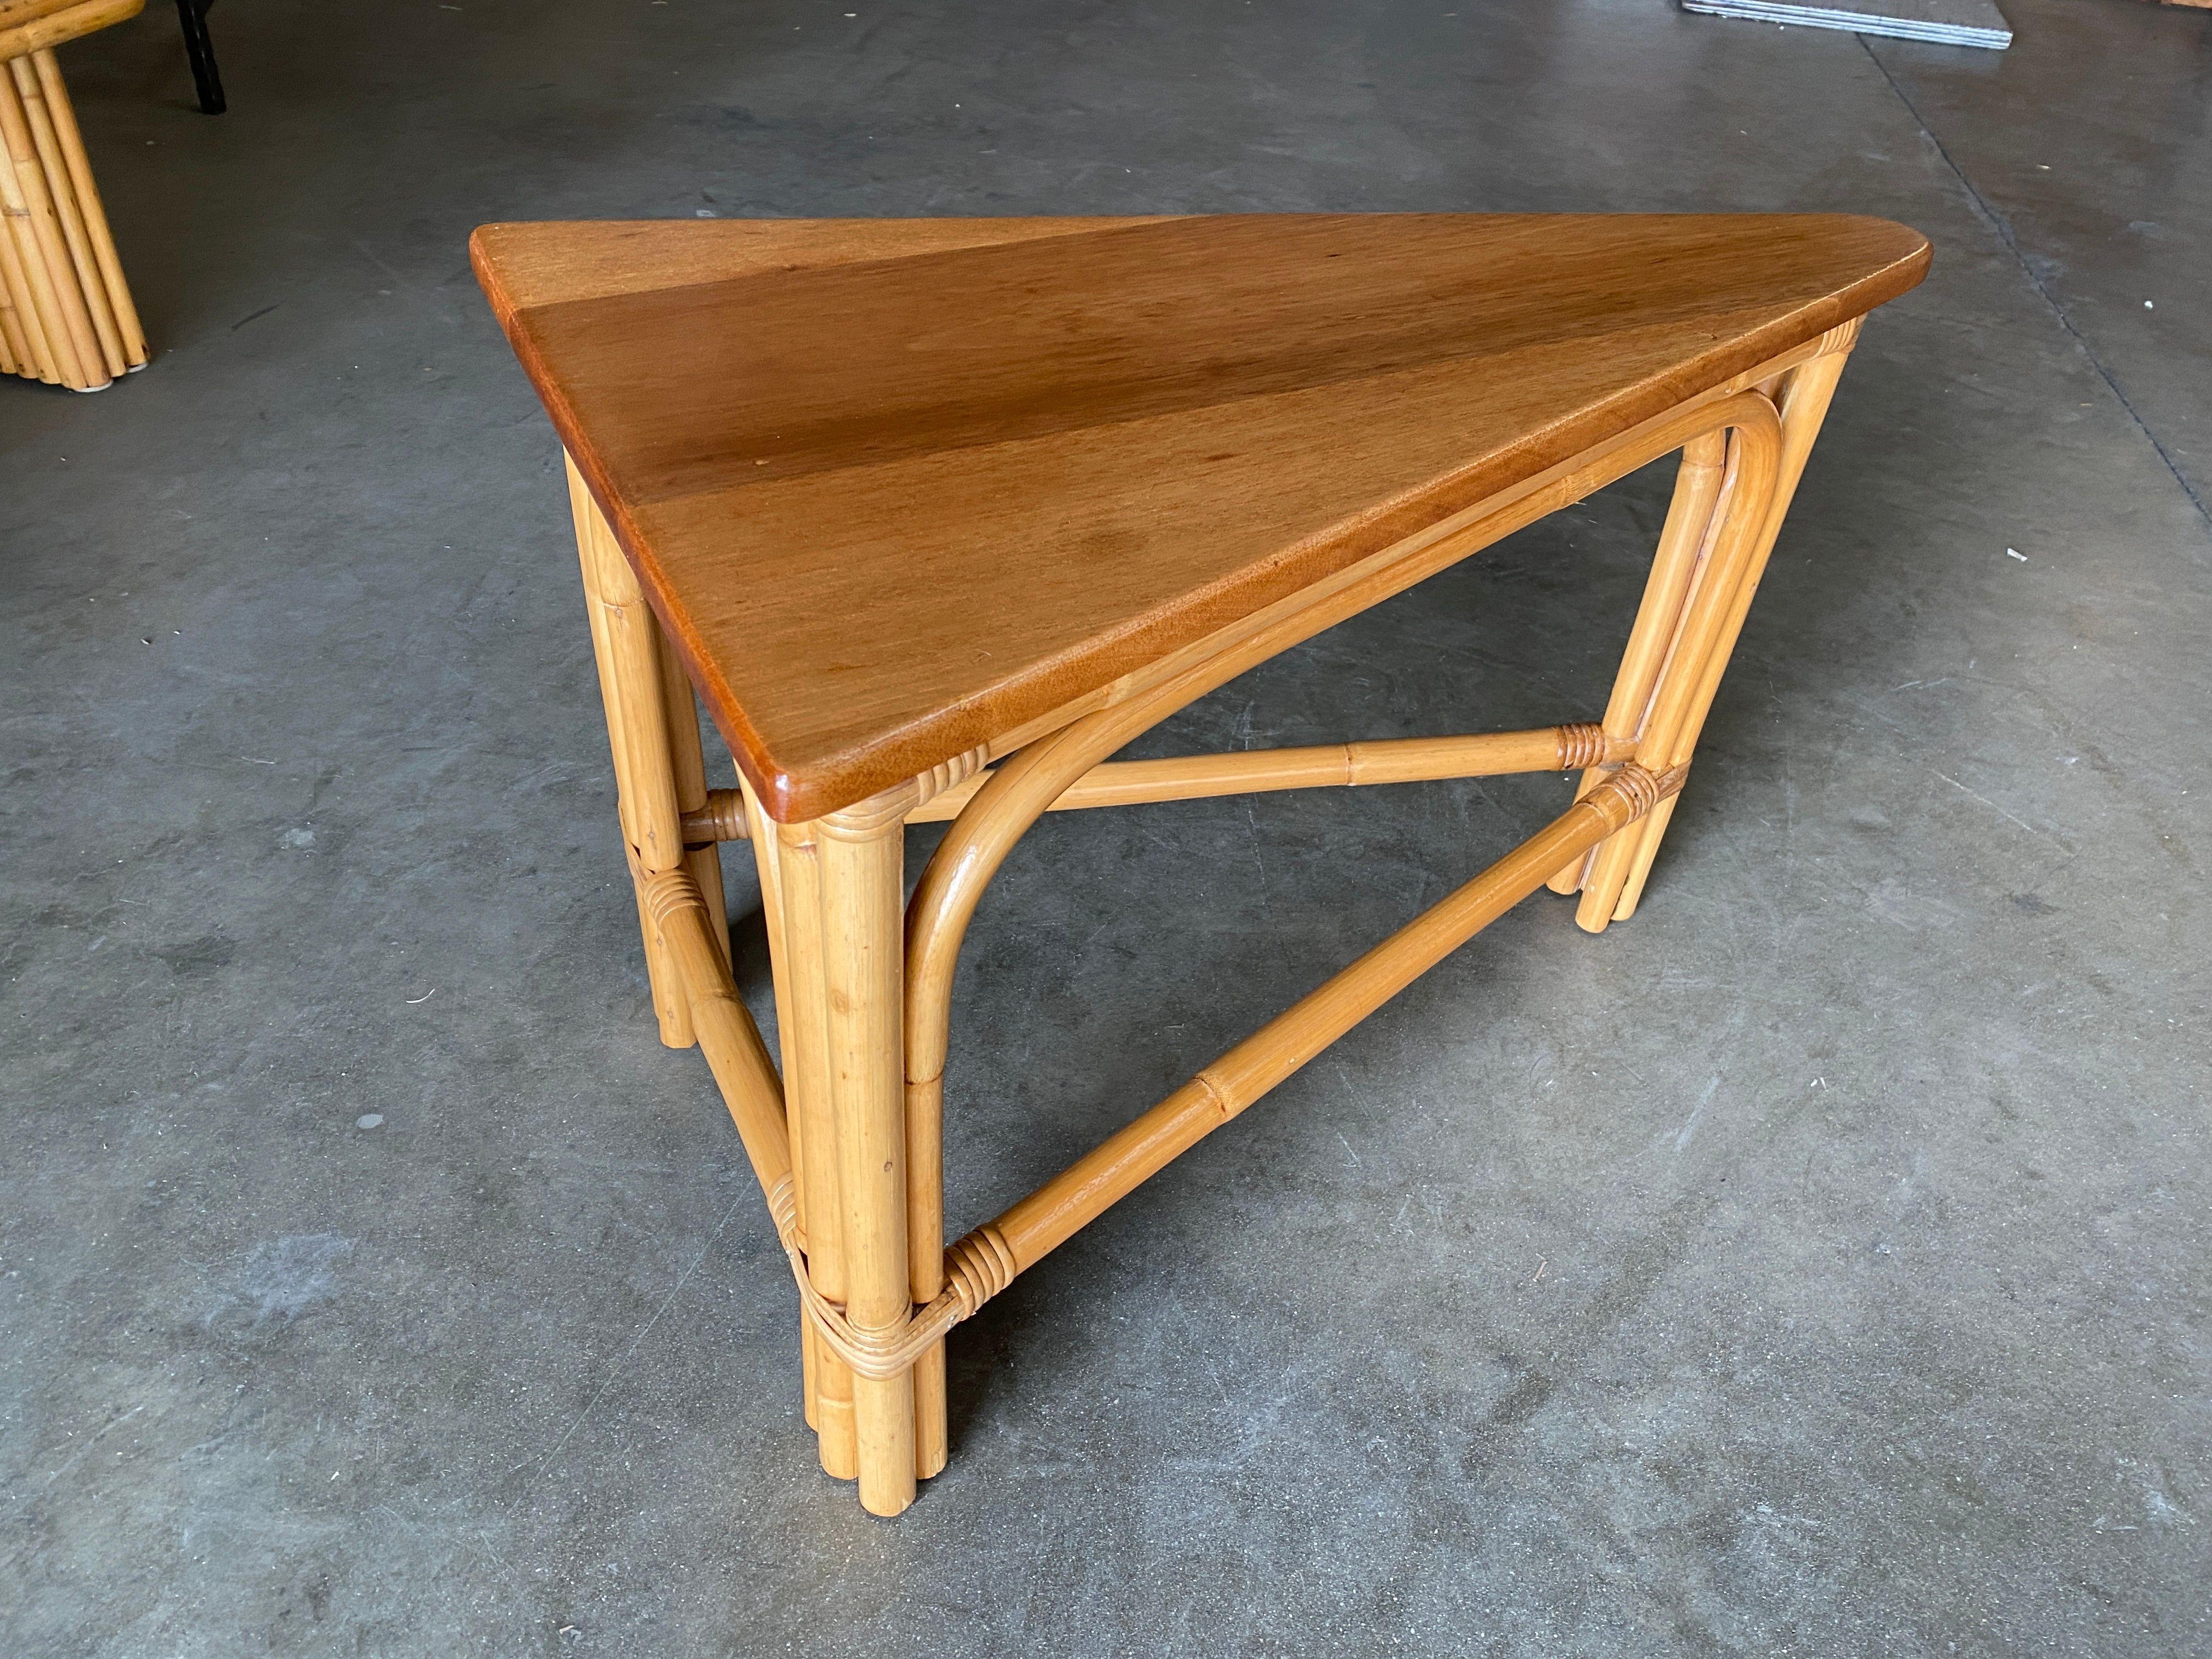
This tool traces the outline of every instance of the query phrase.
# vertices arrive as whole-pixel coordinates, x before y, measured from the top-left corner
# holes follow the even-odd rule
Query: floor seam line
[[[2110,390],[2207,525],[2212,526],[2212,510],[2182,471],[2087,340],[2036,273],[2018,243],[2007,220],[1991,207],[1924,118],[1911,98],[1874,49],[1868,37],[1862,33],[1854,37],[1969,198],[1973,209],[1999,238],[2030,284]]]
[[[534,1474],[542,1474],[582,1425],[590,1419],[623,1371],[654,1325],[684,1289],[710,1252],[744,1200],[742,1194],[731,1206],[690,1266],[685,1268],[662,1302],[644,1323],[586,1407],[570,1424],[553,1449],[538,1460]],[[530,1466],[526,1462],[509,1472],[510,1476]]]

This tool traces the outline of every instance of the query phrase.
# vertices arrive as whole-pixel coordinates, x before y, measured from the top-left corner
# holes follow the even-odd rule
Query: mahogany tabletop
[[[1864,313],[1916,284],[1930,257],[1919,234],[1887,221],[1836,216],[1330,215],[1108,219],[634,222],[485,225],[471,239],[474,265],[505,331],[765,808],[783,822],[832,811],[1024,725]]]

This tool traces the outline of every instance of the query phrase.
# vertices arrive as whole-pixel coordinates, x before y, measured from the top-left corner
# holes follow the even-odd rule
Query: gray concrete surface
[[[65,53],[158,356],[148,372],[96,398],[4,384],[4,895],[0,895],[0,1654],[136,1659],[255,1655],[2201,1655],[2212,1651],[2206,936],[2209,19],[2119,0],[2006,0],[2021,43],[2002,57],[1685,17],[1660,0],[1077,0],[228,3],[213,15],[233,112],[201,118],[162,10]],[[998,1301],[955,1341],[955,1462],[900,1522],[875,1522],[814,1468],[796,1406],[794,1295],[702,1066],[656,1045],[619,856],[552,438],[466,273],[467,230],[495,217],[1416,209],[1857,210],[1908,220],[1936,242],[1935,276],[1872,324],[1806,483],[1643,914],[1596,941],[1538,898]],[[1541,779],[1164,806],[1054,820],[1016,857],[977,921],[957,1008],[950,1203],[959,1224],[989,1212],[1549,815],[1560,785]],[[1597,707],[1665,490],[1645,473],[1225,691],[1157,736],[1152,750],[1513,725]],[[751,989],[763,976],[749,880],[731,861]]]

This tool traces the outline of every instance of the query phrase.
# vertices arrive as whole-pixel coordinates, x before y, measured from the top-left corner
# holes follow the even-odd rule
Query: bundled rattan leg
[[[1722,488],[1727,447],[1725,432],[1717,429],[1689,441],[1682,453],[1673,496],[1644,591],[1601,725],[1608,740],[1626,742],[1631,752],[1697,569],[1709,547]],[[1573,866],[1555,875],[1547,885],[1565,896],[1579,890],[1588,872],[1590,854]],[[1603,780],[1610,769],[1597,765],[1583,772],[1577,792],[1578,799]]]
[[[1717,654],[1709,659],[1687,721],[1671,750],[1687,765],[1797,486],[1862,325],[1856,321],[1822,337],[1819,355],[1787,373],[1779,394],[1783,448],[1774,495],[1752,572],[1738,594]],[[1626,920],[1633,914],[1670,819],[1674,802],[1671,797],[1634,833],[1635,850],[1626,862],[1626,873],[1612,912],[1612,920]]]
[[[740,780],[735,811],[746,826],[755,854],[763,921],[769,944],[776,1019],[785,1060],[787,1138],[794,1171],[794,1228],[802,1243],[808,1237],[809,1194],[804,1114],[796,1096],[798,1069],[789,1063],[801,1039],[794,1005],[781,850],[773,823],[762,811],[757,799]],[[821,1402],[825,1376],[812,1319],[802,1308],[800,1321],[802,1394],[805,1422],[817,1431],[825,1470],[852,1470],[848,1382],[838,1396],[844,1403],[841,1433],[826,1435]],[[839,1450],[833,1455],[828,1446],[833,1438]],[[729,938],[726,927],[721,936],[726,947]]]
[[[818,842],[812,824],[775,825],[771,836],[756,838],[766,887],[772,882],[780,894],[781,930],[770,946],[781,955],[787,1002],[781,1017],[787,1095],[799,1180],[799,1203],[811,1284],[818,1294],[833,1304],[844,1304],[848,1295],[842,1185],[831,1091],[828,998],[822,947],[822,875]],[[859,1472],[853,1375],[847,1362],[816,1340],[811,1401],[823,1468],[836,1479],[854,1480]]]
[[[678,868],[686,863],[659,626],[620,548],[572,462],[568,475],[589,618],[595,648],[629,862],[634,878],[652,989],[663,1041],[672,1048],[690,1047],[694,1036],[688,1005],[667,945],[648,913],[644,884],[649,876]],[[694,750],[697,742],[695,715],[691,728]]]
[[[98,390],[147,361],[146,346],[60,71],[49,46],[0,61],[0,370],[84,392]]]
[[[671,670],[672,656],[600,511],[572,465],[568,477],[589,618],[617,778],[618,805],[658,1016],[671,1046],[702,1046],[727,1100],[784,1243],[802,1262],[811,1243],[811,1282],[827,1296],[842,1301],[843,1231],[828,1095],[830,1066],[821,959],[820,884],[805,826],[754,835],[775,969],[779,1021],[796,1095],[787,1114],[781,1081],[730,980],[728,934],[715,849],[684,847],[678,802],[696,805],[706,793],[690,682]],[[820,1431],[824,1469],[848,1479],[855,1473],[853,1376],[840,1358],[818,1349],[809,1316],[802,1350],[808,1418]],[[785,856],[787,837],[799,851]]]
[[[871,802],[817,823],[823,974],[828,1007],[830,1085],[843,1205],[847,1318],[860,1341],[895,1338],[910,1314],[901,1025],[903,800],[882,808]],[[907,1371],[887,1376],[855,1376],[854,1385],[860,1496],[864,1507],[882,1516],[898,1513],[914,1500],[916,1476],[913,1376]]]
[[[702,809],[708,797],[695,693],[678,657],[656,627],[657,659],[662,682],[662,703],[665,717],[674,788],[680,815],[687,816]],[[726,965],[731,958],[720,854],[714,842],[692,843],[686,837],[683,864],[703,897],[714,940]]]
[[[1707,649],[1698,650],[1686,631],[1713,575],[1712,556],[1722,526],[1739,512],[1734,460],[1723,473],[1714,435],[1686,447],[1673,504],[1603,724],[1608,738],[1634,738],[1638,763],[1660,772],[1687,766],[1858,329],[1856,322],[1821,337],[1816,354],[1767,384],[1778,393],[1782,445],[1778,475],[1745,568]],[[1633,914],[1674,807],[1672,796],[1650,815],[1593,849],[1579,865],[1553,878],[1553,891],[1580,894],[1577,924],[1592,933]],[[1680,695],[1680,725],[1662,732],[1653,721],[1671,685]],[[1609,768],[1584,774],[1585,790]]]

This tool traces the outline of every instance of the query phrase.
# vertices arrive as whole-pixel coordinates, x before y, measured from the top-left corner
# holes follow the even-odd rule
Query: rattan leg
[[[1664,755],[1638,748],[1643,763],[1664,769],[1687,765],[1857,333],[1856,322],[1824,337],[1820,353],[1788,372],[1779,390],[1782,450],[1775,487],[1748,570],[1735,593],[1716,647],[1692,669],[1670,659],[1664,675],[1695,672],[1695,690],[1688,695],[1680,728],[1668,737]],[[1633,914],[1674,811],[1672,798],[1659,809],[1595,851],[1576,917],[1578,925],[1593,933]],[[1648,710],[1641,736],[1650,738]],[[1730,507],[1725,502],[1715,516],[1717,522]]]
[[[0,214],[13,243],[12,276],[23,282],[29,315],[35,319],[44,348],[40,362],[40,377],[80,390],[96,390],[111,380],[68,247],[51,179],[47,177],[18,88],[16,71],[21,59],[0,64]]]
[[[771,835],[756,832],[755,846],[773,848],[773,861],[763,861],[763,888],[773,884],[778,896],[780,933],[771,939],[786,999],[781,1011],[786,1097],[798,1179],[799,1215],[806,1243],[809,1279],[819,1295],[835,1304],[848,1301],[843,1197],[833,1110],[827,988],[823,975],[819,842],[812,824],[775,825]],[[853,1372],[846,1362],[818,1340],[811,1340],[810,1419],[817,1430],[821,1467],[835,1479],[853,1480],[859,1473]]]
[[[148,361],[148,348],[143,328],[124,273],[74,112],[52,50],[41,50],[31,54],[31,62],[43,91],[64,162],[64,178],[56,181],[57,194],[65,191],[73,197],[110,314],[119,334],[122,356],[128,369],[142,368]],[[88,291],[93,287],[92,278],[86,278]]]
[[[781,843],[750,787],[740,778],[738,787],[742,814],[755,854],[764,929],[769,945],[775,1006],[787,1086],[787,1132],[794,1168],[794,1201],[800,1235],[807,1236],[809,1217],[804,1117],[792,1092],[793,1057],[800,1042],[793,1006]],[[823,1419],[821,1412],[822,1357],[811,1316],[802,1309],[800,1316],[802,1391],[805,1421],[821,1436]],[[725,927],[720,939],[726,950],[729,937]]]
[[[843,1202],[847,1319],[860,1339],[892,1338],[911,1318],[906,1207],[906,1147],[902,1025],[903,818],[909,801],[870,802],[818,821],[817,830],[823,982],[826,986],[831,1103]],[[913,1502],[916,1484],[915,1382],[910,1368],[890,1376],[854,1376],[854,1394],[860,1502],[871,1513],[895,1516]]]
[[[658,659],[661,673],[663,701],[677,800],[681,813],[695,812],[705,805],[708,793],[696,702],[690,680],[665,634],[658,640]],[[686,845],[684,863],[705,901],[711,933],[726,966],[731,961],[726,910],[719,850],[714,844]]]
[[[607,717],[620,813],[634,880],[653,995],[663,1040],[669,1047],[689,1048],[695,1039],[687,996],[671,951],[647,909],[644,884],[649,875],[684,866],[681,816],[658,625],[610,528],[572,462],[568,471],[589,619]],[[720,905],[719,869],[708,902]],[[691,726],[694,752],[698,741],[695,715]]]
[[[1692,440],[1683,449],[1673,495],[1640,605],[1620,665],[1601,726],[1607,738],[1633,740],[1643,723],[1665,655],[1676,631],[1695,573],[1708,548],[1723,480],[1726,454],[1725,433],[1716,429]],[[1595,852],[1553,877],[1548,884],[1553,891],[1566,896],[1582,889]],[[1613,769],[1593,766],[1582,774],[1576,797],[1585,795]]]

